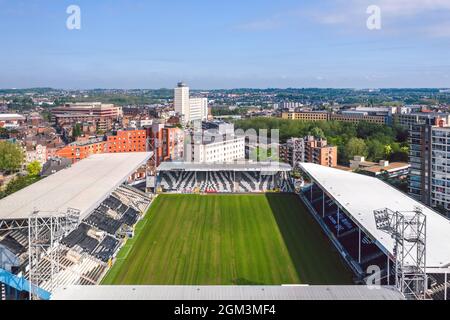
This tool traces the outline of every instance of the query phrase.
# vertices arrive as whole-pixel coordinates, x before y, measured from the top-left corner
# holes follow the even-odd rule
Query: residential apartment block
[[[337,167],[337,147],[328,145],[327,140],[320,138],[316,138],[312,136],[307,136],[303,138],[292,138],[280,147],[280,159],[284,162],[289,163],[294,168],[298,168],[301,162],[309,162],[319,164],[324,166],[333,167]]]

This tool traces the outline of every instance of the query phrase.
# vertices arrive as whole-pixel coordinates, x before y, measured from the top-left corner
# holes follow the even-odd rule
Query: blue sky
[[[361,88],[384,87],[450,87],[450,0],[229,0],[225,1],[205,0],[70,0],[0,0],[0,88],[15,88],[51,86],[57,88],[151,88],[172,87],[181,79],[194,88],[277,87],[348,87]],[[81,30],[67,30],[66,25],[66,8],[73,3],[81,8]],[[367,30],[367,7],[374,4],[381,8],[382,30]]]

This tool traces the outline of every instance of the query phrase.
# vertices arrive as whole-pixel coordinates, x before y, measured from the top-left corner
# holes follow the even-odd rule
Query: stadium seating
[[[338,208],[335,202],[330,198],[317,186],[313,184],[312,188],[307,188],[303,190],[304,199],[315,209],[316,218],[321,219],[328,229],[339,241],[343,248],[355,263],[361,258],[360,267],[363,273],[372,265],[376,265],[382,270],[387,270],[387,260],[386,256],[374,242],[365,234],[361,232],[361,256],[359,252],[359,235],[358,228],[348,216],[342,211],[339,212],[339,222],[338,219]],[[393,269],[390,273],[393,274]]]
[[[139,217],[140,216],[138,211],[130,207],[129,207],[120,220],[121,223],[129,226],[133,226],[138,221]]]
[[[9,234],[8,234],[0,241],[0,245],[2,245],[9,249],[14,255],[18,256],[27,251],[26,247],[21,244]]]
[[[72,248],[76,246],[80,247],[82,250],[88,253],[92,253],[98,244],[98,240],[95,239],[88,236],[88,232],[91,228],[90,226],[82,222],[78,227],[78,228],[74,230],[67,236],[62,240],[62,244],[66,245],[67,247]]]
[[[150,197],[141,191],[135,188],[128,186],[123,185],[116,189],[113,195],[119,199],[123,203],[128,206],[133,208],[138,211],[141,212],[145,211],[148,207],[151,201]]]
[[[234,192],[247,193],[252,193],[272,191],[290,192],[294,191],[293,183],[286,173],[277,172],[273,173],[262,173],[258,171],[244,171],[238,172],[214,170],[214,171],[183,172],[177,171],[160,171],[156,180],[157,188],[164,192],[189,193],[198,191],[207,193],[209,192],[230,193]]]
[[[119,244],[118,240],[108,235],[103,240],[100,244],[95,250],[92,254],[101,261],[106,262],[113,256]]]

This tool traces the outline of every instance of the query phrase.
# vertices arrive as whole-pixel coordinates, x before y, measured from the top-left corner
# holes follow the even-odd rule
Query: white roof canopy
[[[232,163],[208,163],[186,162],[162,162],[156,171],[197,171],[201,172],[208,171],[255,171],[276,172],[283,171],[288,172],[292,170],[291,166],[289,164],[278,162],[251,162],[245,161],[239,162]]]
[[[79,209],[82,218],[91,212],[116,188],[125,181],[143,164],[150,158],[152,153],[140,152],[138,153],[113,153],[92,155],[68,168],[58,172],[31,185],[5,198],[0,201],[0,220],[8,220],[27,219],[33,211],[37,210],[42,213],[53,214],[64,212],[69,208]]]
[[[450,266],[450,221],[438,213],[391,186],[376,178],[310,163],[300,164],[305,172],[331,196],[351,217],[355,221],[382,245],[392,255],[395,243],[393,238],[384,231],[377,229],[374,216],[374,210],[388,208],[394,211],[407,212],[420,207],[426,218],[426,262],[427,268],[445,268]]]

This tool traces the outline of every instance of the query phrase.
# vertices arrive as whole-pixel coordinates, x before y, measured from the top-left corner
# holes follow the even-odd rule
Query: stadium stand
[[[28,220],[34,211],[45,219],[58,216],[73,208],[77,213],[77,226],[51,247],[52,256],[58,258],[51,261],[44,255],[34,267],[34,273],[50,274],[46,270],[55,270],[52,281],[39,276],[38,283],[33,282],[33,287],[37,287],[40,298],[47,299],[56,282],[59,285],[97,285],[108,268],[108,264],[125,242],[124,238],[132,233],[134,226],[149,206],[153,198],[128,184],[130,177],[150,159],[152,153],[130,153],[93,155],[36,183],[0,200],[0,285],[6,292],[5,297],[11,299],[29,299],[29,253]],[[49,231],[41,234],[43,239],[49,239]]]
[[[375,227],[374,211],[380,208],[387,207],[400,212],[409,212],[419,207],[427,218],[427,250],[426,271],[429,277],[429,287],[428,298],[443,299],[446,291],[445,281],[442,273],[447,272],[450,260],[449,251],[445,249],[443,243],[448,243],[450,225],[449,221],[433,211],[378,179],[358,174],[302,162],[301,167],[303,171],[309,178],[311,182],[302,188],[300,196],[312,215],[316,219],[344,259],[363,283],[370,274],[367,268],[375,266],[379,267],[381,271],[381,284],[395,284],[395,263],[393,239],[391,235],[387,234]]]
[[[97,285],[106,272],[109,260],[114,257],[124,242],[122,237],[119,232],[123,226],[133,227],[138,221],[143,213],[150,205],[152,198],[140,191],[130,186],[125,185],[121,185],[108,197],[89,215],[84,219],[82,223],[61,241],[61,245],[59,249],[61,258],[60,263],[60,267],[61,271],[57,274],[57,281],[62,285]],[[45,281],[40,285],[44,289],[50,289],[50,283]],[[43,268],[49,267],[49,262],[39,266]]]
[[[142,215],[148,208],[152,200],[150,196],[135,188],[124,184],[115,189],[93,212],[85,217],[76,229],[63,238],[57,250],[59,257],[59,271],[53,281],[61,285],[97,285],[108,269],[108,263],[117,253],[124,242],[123,235],[119,233],[123,228],[130,229],[138,222]],[[5,247],[20,259],[21,265],[16,268],[16,274],[28,276],[27,266],[28,262],[28,228],[22,229],[0,230],[0,245]],[[50,279],[43,279],[39,286],[45,290],[51,290]],[[50,262],[44,259],[38,267],[43,269],[50,268]]]
[[[289,165],[277,163],[233,164],[214,165],[176,162],[175,163],[166,162],[161,164],[157,171],[156,187],[159,192],[190,193],[240,193],[277,192],[294,192],[294,184],[290,174],[291,169]]]
[[[387,274],[394,275],[394,268],[388,272],[387,267],[387,257],[373,241],[369,236],[362,232],[360,241],[359,229],[355,223],[341,209],[338,213],[338,207],[335,201],[326,194],[315,184],[314,184],[302,190],[303,199],[310,204],[310,208],[314,210],[314,217],[324,223],[321,223],[327,233],[333,236],[339,243],[339,247],[341,254],[351,261],[355,271],[363,283],[366,276],[365,271],[370,266],[376,265],[380,268],[382,275],[382,284],[392,284],[394,280],[392,275],[388,282]]]

